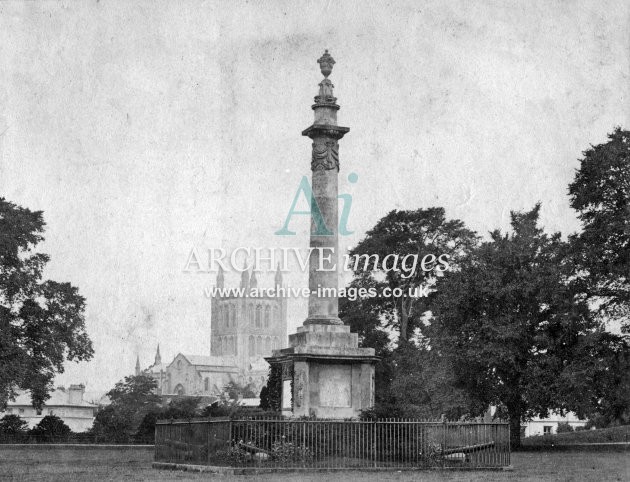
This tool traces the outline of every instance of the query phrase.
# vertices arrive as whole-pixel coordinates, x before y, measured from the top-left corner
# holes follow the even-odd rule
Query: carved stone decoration
[[[334,86],[330,80],[328,79],[324,79],[319,85],[320,88],[319,95],[324,98],[332,97],[333,95],[333,90]]]
[[[288,380],[292,379],[293,375],[293,363],[289,361],[289,362],[282,363],[282,380]]]
[[[334,104],[337,99],[333,94],[334,85],[332,83],[329,79],[324,79],[319,85],[319,93],[314,99],[316,104]]]
[[[329,76],[332,71],[333,66],[335,62],[331,55],[330,55],[326,49],[325,52],[322,56],[317,62],[319,63],[321,72],[326,78]]]
[[[372,372],[370,382],[370,402],[369,400],[370,407],[374,406],[375,401],[374,397],[375,391],[375,374],[373,370]]]
[[[312,143],[312,160],[311,167],[312,171],[323,170],[330,170],[335,169],[339,172],[339,162],[338,143],[334,140],[328,140],[324,142],[320,141]]]
[[[305,374],[304,370],[298,370],[295,380],[295,404],[297,408],[301,407],[304,401],[305,383],[306,385],[305,378]]]

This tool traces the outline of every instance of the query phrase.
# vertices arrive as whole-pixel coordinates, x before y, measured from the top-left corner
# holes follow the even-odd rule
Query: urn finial
[[[327,48],[324,54],[316,61],[320,64],[320,69],[325,78],[329,76],[332,71],[333,66],[335,63],[335,61],[331,55],[329,54]]]

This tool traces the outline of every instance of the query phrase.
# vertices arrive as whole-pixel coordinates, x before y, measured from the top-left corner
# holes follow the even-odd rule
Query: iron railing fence
[[[155,436],[155,461],[161,462],[239,467],[318,468],[465,468],[497,468],[510,466],[510,432],[508,423],[495,423],[422,421],[410,419],[384,419],[372,421],[349,420],[277,419],[250,419],[221,420],[157,421]]]

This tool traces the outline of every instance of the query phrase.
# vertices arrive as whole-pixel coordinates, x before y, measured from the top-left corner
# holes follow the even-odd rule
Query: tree
[[[0,421],[0,434],[5,435],[13,435],[25,434],[28,424],[26,421],[17,415],[13,414],[6,414]]]
[[[374,348],[381,361],[375,366],[375,407],[364,415],[370,417],[432,417],[447,412],[451,417],[462,412],[457,406],[462,392],[447,386],[445,369],[431,353],[415,345],[411,340],[429,305],[429,299],[410,295],[410,290],[421,286],[434,284],[444,266],[438,261],[441,255],[453,270],[465,254],[477,244],[477,236],[457,220],[447,220],[442,207],[407,211],[392,211],[382,218],[358,245],[349,254],[353,265],[354,278],[348,291],[349,296],[340,300],[340,316],[353,332],[358,333],[360,345]],[[380,297],[385,288],[402,290],[402,296]],[[352,291],[362,289],[373,291],[377,296],[355,297]],[[398,349],[392,342],[389,335],[398,333]],[[434,369],[428,369],[429,360]]]
[[[380,318],[373,309],[374,305],[359,298],[352,300],[346,297],[340,299],[339,314],[345,324],[350,326],[352,332],[359,334],[359,346],[375,348],[375,354],[382,359],[375,365],[375,406],[363,414],[364,418],[387,418],[391,417],[422,418],[438,418],[443,415],[451,420],[459,418],[466,412],[468,405],[465,392],[452,387],[452,374],[449,366],[419,340],[412,339],[409,343],[404,343],[394,350],[388,333],[382,325]]]
[[[465,390],[455,387],[455,379],[454,372],[449,363],[450,359],[441,357],[433,350],[429,350],[424,347],[417,347],[410,343],[395,352],[394,357],[395,374],[390,389],[390,394],[399,410],[402,417],[437,419],[443,417],[449,420],[456,420],[468,414],[471,402]]]
[[[164,419],[191,419],[201,415],[199,408],[201,397],[179,397],[173,399],[164,407],[149,411],[145,414],[135,434],[136,440],[141,440],[151,444],[154,441],[155,427],[157,420]]]
[[[136,440],[142,441],[146,443],[151,443],[151,444],[155,442],[155,427],[156,423],[159,419],[166,418],[161,416],[161,412],[157,411],[150,411],[145,415],[140,424],[137,430],[135,435]]]
[[[465,391],[454,387],[454,379],[453,372],[446,359],[441,358],[432,350],[417,346],[413,343],[407,343],[390,353],[385,360],[385,366],[390,378],[383,383],[376,383],[375,406],[363,413],[363,418],[374,419],[391,417],[437,419],[443,417],[450,420],[455,420],[467,415],[470,403]],[[377,365],[377,370],[383,361]]]
[[[115,407],[108,405],[109,406],[100,407],[96,414],[94,422],[90,433],[98,438],[109,442],[124,443],[129,442],[134,431],[134,423],[133,414],[127,410],[119,410]]]
[[[180,397],[172,399],[163,410],[159,413],[161,418],[166,419],[191,419],[198,416],[200,414],[200,410],[199,406],[201,402],[201,397],[191,397],[187,396],[185,397]]]
[[[573,401],[574,411],[580,416],[595,421],[598,427],[603,427],[626,424],[630,424],[630,347],[626,338],[603,330],[599,330],[583,337],[578,347],[578,352],[572,361],[564,370],[558,382],[563,391],[566,398]],[[588,377],[589,383],[585,384],[583,378]]]
[[[84,308],[85,300],[71,284],[42,279],[44,268],[49,259],[47,255],[35,252],[36,245],[43,240],[44,224],[42,211],[31,211],[0,198],[0,410],[4,409],[8,400],[16,395],[18,389],[30,390],[34,407],[41,408],[49,396],[55,374],[64,372],[64,361],[83,361],[91,359],[93,352],[92,344],[85,330]]]
[[[107,393],[111,403],[97,412],[92,432],[96,435],[117,442],[125,442],[131,440],[147,413],[159,410],[160,397],[154,393],[157,385],[156,381],[149,376],[142,374],[133,376],[128,376],[122,381],[117,383],[114,388]]]
[[[160,397],[154,393],[158,384],[153,378],[147,375],[141,374],[124,377],[123,381],[116,383],[115,387],[107,393],[107,397],[111,400],[111,406],[124,406],[136,412],[154,408],[160,401]]]
[[[466,390],[471,398],[471,412],[482,413],[491,403],[506,409],[510,421],[513,447],[519,447],[520,422],[533,415],[546,416],[549,410],[574,410],[580,403],[575,392],[590,386],[592,377],[596,375],[596,362],[583,365],[581,374],[575,371],[577,361],[584,355],[584,348],[602,328],[591,314],[586,298],[573,283],[576,269],[567,255],[568,248],[558,233],[548,236],[537,226],[540,204],[532,210],[522,213],[512,213],[512,233],[504,235],[497,231],[491,233],[491,240],[484,243],[462,263],[460,270],[450,272],[440,280],[435,301],[432,307],[434,317],[426,331],[432,347],[442,356],[450,360],[454,369],[455,386]],[[574,382],[570,390],[567,380]]]
[[[414,296],[409,291],[424,285],[432,285],[445,267],[441,261],[445,261],[453,268],[459,261],[477,242],[475,233],[466,228],[460,220],[446,220],[444,208],[430,208],[410,211],[393,210],[380,220],[373,229],[367,232],[366,237],[349,253],[351,262],[357,260],[353,267],[354,277],[351,287],[368,289],[372,288],[378,294],[382,293],[384,288],[402,288],[402,296],[378,296],[364,299],[364,303],[369,306],[368,310],[385,320],[386,324],[398,332],[400,344],[406,342],[413,333],[427,307],[427,299]],[[412,270],[414,258],[409,256],[417,256],[415,270]]]
[[[390,341],[389,335],[382,325],[380,317],[376,308],[377,305],[361,298],[351,299],[347,297],[343,297],[339,299],[339,315],[343,322],[350,327],[350,332],[358,334],[359,342],[359,347],[365,347],[374,348],[376,356],[382,357],[386,357],[391,354]]]
[[[71,429],[66,425],[62,419],[54,415],[47,415],[31,430],[31,434],[37,437],[39,441],[65,441],[71,432]]]
[[[608,314],[620,314],[628,320],[630,310],[630,132],[617,127],[606,143],[593,146],[584,152],[573,182],[569,186],[571,205],[577,212],[583,228],[582,232],[571,237],[574,253],[583,271],[584,277],[588,282],[591,295],[599,298],[601,309]],[[625,328],[630,330],[630,325],[626,322]]]

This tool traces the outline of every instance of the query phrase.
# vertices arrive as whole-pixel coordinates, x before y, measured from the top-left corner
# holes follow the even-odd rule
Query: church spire
[[[224,286],[224,273],[223,269],[219,264],[219,268],[216,280],[216,287],[219,288],[223,288]]]
[[[161,365],[161,357],[159,344],[158,343],[154,362],[154,366],[158,366]]]
[[[137,355],[137,357],[135,369],[135,374],[136,376],[140,375],[141,370],[139,358],[139,355]]]
[[[255,269],[252,269],[251,277],[250,278],[249,285],[251,289],[256,289],[257,287],[257,278],[256,276]]]

